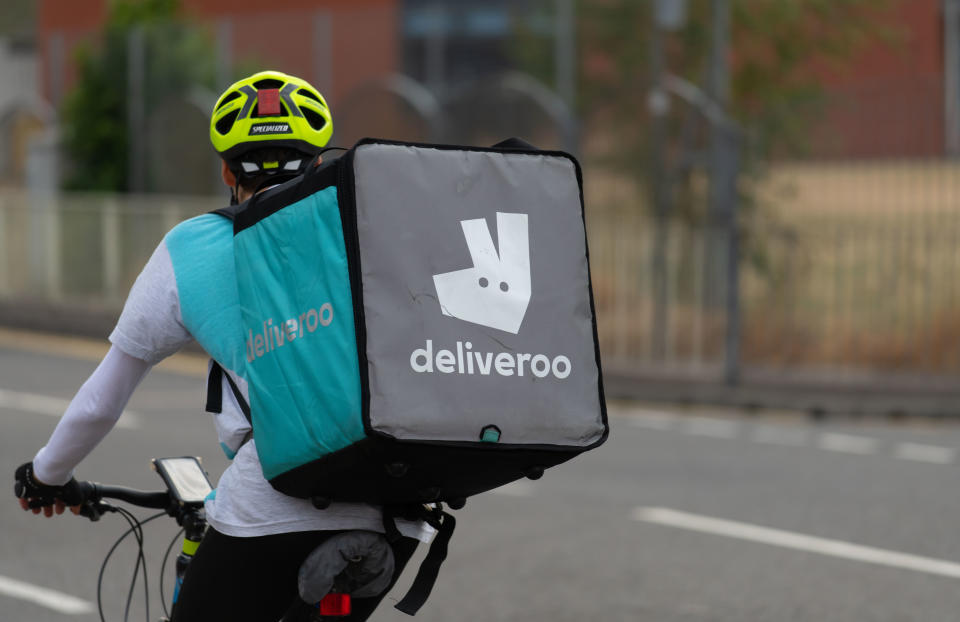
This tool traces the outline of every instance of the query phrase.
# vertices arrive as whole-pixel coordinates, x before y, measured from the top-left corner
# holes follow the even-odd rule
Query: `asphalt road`
[[[459,620],[581,621],[587,619],[626,621],[960,621],[960,500],[957,493],[960,462],[960,427],[950,424],[831,421],[819,424],[789,413],[742,417],[709,410],[670,412],[650,406],[612,404],[611,437],[606,446],[554,469],[537,482],[520,482],[471,500],[460,512],[450,555],[431,598],[416,618],[424,622]],[[21,511],[10,493],[0,512],[0,621],[94,621],[99,564],[126,524],[112,515],[95,524],[67,515],[44,520]],[[120,427],[80,466],[79,477],[122,485],[155,489],[161,482],[148,468],[148,458],[163,455],[202,455],[214,481],[226,466],[207,415],[202,413],[203,383],[192,364],[175,371],[155,369],[135,395]],[[12,484],[12,471],[42,445],[56,423],[56,412],[95,367],[96,348],[58,348],[55,341],[36,347],[29,337],[15,347],[0,338],[0,469]],[[134,560],[132,547],[121,547],[105,576],[107,620],[120,620]],[[159,576],[161,552],[176,530],[168,518],[147,526],[148,567],[152,583]],[[390,607],[413,575],[411,571],[372,619],[392,622],[409,619]],[[131,618],[144,619],[142,587]],[[152,619],[160,615],[156,592],[151,594]]]

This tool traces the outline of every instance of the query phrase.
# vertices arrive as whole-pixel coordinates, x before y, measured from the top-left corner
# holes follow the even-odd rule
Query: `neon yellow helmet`
[[[284,147],[309,155],[315,155],[327,144],[333,132],[332,117],[323,96],[305,80],[276,71],[263,71],[236,82],[224,91],[214,106],[210,126],[210,137],[215,150],[238,172],[253,175],[278,166],[278,162],[244,162],[242,156],[258,149]],[[307,164],[305,159],[298,164],[301,168]],[[294,162],[286,163],[292,172]]]

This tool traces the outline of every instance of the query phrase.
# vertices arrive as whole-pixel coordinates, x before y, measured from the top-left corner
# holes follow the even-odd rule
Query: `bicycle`
[[[146,561],[143,550],[143,525],[164,516],[174,517],[181,528],[168,545],[161,566],[161,577],[165,575],[171,551],[182,533],[182,548],[176,559],[174,590],[170,605],[176,602],[187,569],[203,538],[207,525],[202,505],[213,488],[196,457],[152,459],[152,465],[166,485],[166,491],[145,491],[84,481],[79,483],[83,499],[78,514],[96,522],[107,513],[119,513],[131,526],[118,539],[107,553],[98,576],[97,601],[100,619],[105,622],[102,599],[103,575],[109,561],[121,543],[132,534],[139,547],[135,568],[127,598],[124,620],[128,619],[139,573],[143,574],[146,611],[149,620],[149,587]],[[318,622],[343,618],[351,613],[351,596],[366,597],[379,595],[388,588],[394,565],[392,550],[383,535],[364,531],[345,531],[330,538],[308,555],[300,569],[298,584],[300,599],[291,605],[281,622]],[[107,503],[104,499],[122,501],[138,507],[163,510],[141,521],[126,509]],[[160,595],[164,614],[160,622],[170,622],[162,577]]]

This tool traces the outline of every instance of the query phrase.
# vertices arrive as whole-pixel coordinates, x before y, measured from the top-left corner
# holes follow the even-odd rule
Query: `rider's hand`
[[[15,495],[19,498],[20,506],[25,510],[32,510],[34,514],[38,514],[42,511],[46,517],[51,517],[54,513],[61,514],[67,506],[71,506],[71,511],[76,514],[83,499],[78,483],[72,478],[65,484],[58,486],[47,485],[37,480],[34,475],[32,461],[19,466],[15,472]]]

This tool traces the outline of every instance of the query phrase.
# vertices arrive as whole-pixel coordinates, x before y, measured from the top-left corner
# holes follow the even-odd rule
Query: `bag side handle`
[[[492,147],[498,149],[504,149],[526,151],[539,151],[540,149],[518,137],[510,137],[493,145]]]

